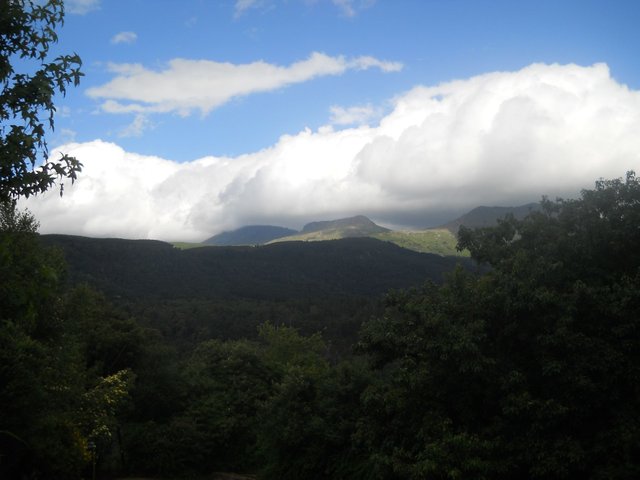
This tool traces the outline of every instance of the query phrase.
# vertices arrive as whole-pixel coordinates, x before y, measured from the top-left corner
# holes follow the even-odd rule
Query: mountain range
[[[245,246],[224,247],[212,246],[182,250],[164,242],[147,240],[101,239],[67,235],[42,235],[41,239],[47,245],[57,247],[63,251],[68,267],[69,282],[73,284],[90,284],[112,297],[144,298],[240,298],[274,300],[280,299],[321,297],[340,295],[377,296],[391,289],[402,289],[419,285],[428,280],[438,282],[459,263],[471,267],[470,259],[414,252],[390,243],[367,237],[315,242],[282,242],[255,247]]]
[[[492,206],[494,207],[480,206],[475,208],[454,220],[443,225],[439,228],[445,228],[456,235],[461,225],[470,228],[479,228],[492,226],[496,224],[498,219],[502,218],[509,214],[514,216],[517,219],[521,219],[536,210],[540,209],[540,203],[529,203],[515,207],[506,207]]]
[[[43,243],[59,247],[66,257],[71,284],[88,283],[115,297],[196,298],[222,298],[279,299],[342,295],[376,296],[389,290],[416,286],[429,279],[437,282],[458,263],[472,269],[473,263],[455,251],[455,237],[453,230],[461,225],[491,224],[506,213],[521,214],[536,207],[532,205],[511,209],[480,207],[440,228],[414,232],[394,231],[380,226],[363,216],[307,224],[301,232],[271,240],[270,236],[291,232],[281,227],[254,226],[227,233],[224,242],[268,242],[262,245],[248,246],[219,246],[200,244],[200,248],[181,249],[165,242],[150,240],[100,239],[66,235],[41,235]]]
[[[393,243],[403,248],[423,253],[434,253],[440,255],[465,255],[465,252],[457,252],[456,247],[457,241],[456,236],[460,226],[474,228],[495,225],[498,219],[510,213],[517,218],[522,218],[540,206],[536,202],[524,205],[515,207],[497,207],[479,206],[459,217],[439,227],[420,230],[392,230],[378,225],[363,215],[333,220],[308,223],[299,231],[283,227],[268,225],[256,225],[242,227],[236,230],[222,232],[209,238],[200,244],[176,244],[177,246],[190,247],[207,245],[230,246],[263,245],[273,243],[296,241],[310,242],[362,237],[369,237]]]
[[[298,232],[295,230],[283,227],[267,225],[250,225],[231,231],[226,231],[211,237],[202,243],[208,245],[227,246],[259,245],[268,243],[273,240],[279,238],[297,234]]]
[[[389,230],[362,216],[308,224],[300,232],[273,239],[269,236],[291,233],[282,227],[252,226],[231,232],[217,241],[252,243],[244,246],[221,246],[198,244],[193,248],[152,240],[99,239],[68,235],[41,235],[42,242],[61,251],[66,259],[68,283],[72,285],[90,285],[168,336],[194,340],[203,337],[239,338],[255,334],[257,326],[266,321],[295,325],[310,333],[322,330],[343,347],[354,341],[360,324],[376,309],[381,295],[391,290],[418,287],[426,281],[440,282],[457,264],[470,270],[479,268],[468,258],[449,255],[455,251],[456,238],[452,230],[442,228],[411,232]],[[492,210],[499,217],[506,212],[502,209],[489,209],[485,207],[461,217],[456,225],[485,222]]]
[[[390,230],[377,225],[365,216],[356,216],[337,220],[313,222],[307,224],[299,231],[283,227],[268,225],[256,225],[242,227],[236,230],[222,232],[209,238],[202,243],[208,245],[233,245],[237,246],[248,245],[261,245],[276,241],[312,241],[371,236],[376,233],[382,233]]]

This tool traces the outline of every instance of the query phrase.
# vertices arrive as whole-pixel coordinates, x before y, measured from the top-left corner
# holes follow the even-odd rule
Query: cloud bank
[[[316,51],[306,59],[285,67],[271,64],[261,61],[240,65],[204,60],[173,59],[168,63],[168,67],[161,71],[150,70],[139,64],[110,64],[110,70],[117,76],[106,84],[88,89],[87,93],[90,97],[104,100],[101,107],[105,113],[176,113],[185,116],[197,111],[206,114],[234,98],[261,92],[272,91],[293,84],[305,82],[320,76],[340,75],[349,70],[364,70],[376,68],[384,72],[395,72],[402,69],[402,63],[382,61],[368,55],[351,59],[341,56],[333,57]]]
[[[41,222],[41,231],[88,235],[199,241],[222,230],[258,223],[300,227],[304,222],[364,213],[377,221],[401,219],[425,226],[446,211],[463,210],[480,205],[511,205],[539,199],[541,195],[575,195],[580,188],[591,188],[595,179],[619,177],[640,166],[640,93],[616,82],[603,63],[588,67],[535,64],[515,72],[496,72],[433,86],[418,86],[394,99],[393,110],[375,125],[336,130],[328,125],[313,132],[308,130],[282,137],[270,148],[232,158],[208,157],[181,164],[169,160],[126,152],[117,145],[100,141],[62,146],[61,150],[76,156],[86,165],[75,186],[67,185],[62,199],[55,190],[23,202]]]

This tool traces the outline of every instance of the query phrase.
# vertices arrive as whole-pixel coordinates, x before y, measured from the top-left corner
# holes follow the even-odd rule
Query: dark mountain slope
[[[59,246],[64,252],[69,265],[70,282],[88,282],[110,295],[132,298],[140,297],[169,299],[174,298],[240,298],[278,300],[338,295],[379,295],[393,288],[403,288],[419,285],[428,280],[440,281],[444,272],[450,271],[459,261],[469,265],[468,261],[456,258],[413,252],[389,243],[370,238],[358,238],[321,242],[288,242],[256,247],[209,247],[187,250],[179,250],[164,242],[139,240],[103,239],[58,235],[42,235],[45,244]]]
[[[251,226],[247,226],[231,231],[227,231],[213,236],[203,242],[204,244],[220,246],[247,245],[259,245],[267,243],[278,238],[296,234],[298,231],[283,227],[267,225],[255,225]]]
[[[480,206],[475,208],[458,218],[440,227],[447,229],[456,235],[460,226],[464,226],[470,228],[476,228],[487,227],[496,225],[498,220],[509,214],[513,214],[518,219],[522,219],[531,212],[540,208],[540,203],[530,203],[521,206],[513,207],[496,207]]]

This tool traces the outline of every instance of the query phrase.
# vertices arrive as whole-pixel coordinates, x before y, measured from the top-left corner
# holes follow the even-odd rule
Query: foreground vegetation
[[[623,180],[600,181],[577,200],[543,201],[543,208],[522,220],[506,217],[497,227],[460,231],[460,248],[467,248],[474,258],[493,267],[481,273],[455,268],[443,284],[427,282],[424,287],[387,294],[381,311],[369,311],[352,348],[334,349],[338,332],[307,334],[287,325],[272,311],[254,334],[228,335],[223,326],[193,334],[140,321],[132,310],[85,285],[65,286],[61,258],[38,240],[31,217],[4,208],[1,241],[2,304],[0,382],[2,477],[75,478],[88,473],[95,445],[98,473],[196,477],[218,471],[248,472],[264,479],[328,478],[333,479],[528,478],[551,479],[596,478],[634,478],[640,475],[640,405],[638,401],[640,334],[637,313],[640,309],[640,183],[632,172]],[[297,326],[308,332],[302,316]]]

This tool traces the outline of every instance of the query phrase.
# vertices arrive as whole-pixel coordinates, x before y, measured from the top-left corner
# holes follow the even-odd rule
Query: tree
[[[53,129],[55,111],[54,98],[57,93],[64,95],[69,84],[77,86],[82,75],[80,71],[81,59],[77,54],[59,56],[49,60],[49,49],[58,39],[56,29],[64,23],[64,8],[62,0],[49,0],[45,2],[29,0],[0,0],[0,81],[2,88],[0,95],[0,201],[4,202],[22,196],[26,197],[47,191],[58,179],[70,178],[73,183],[82,167],[77,159],[64,154],[58,159],[48,159],[48,150],[45,135],[47,128]],[[18,65],[22,71],[16,70]]]
[[[82,369],[74,348],[69,343],[63,332],[64,323],[61,310],[60,279],[63,272],[60,255],[41,247],[36,233],[37,223],[29,213],[17,213],[14,205],[0,203],[0,288],[0,409],[3,413],[0,419],[0,430],[18,441],[9,446],[0,444],[0,454],[6,459],[0,466],[0,477],[9,478],[32,471],[46,472],[52,478],[79,471],[84,463],[79,429],[73,418],[76,400],[82,392]],[[14,463],[21,456],[24,461]]]
[[[49,160],[45,133],[47,128],[53,129],[55,108],[53,100],[58,92],[64,95],[69,84],[77,85],[80,78],[80,58],[76,55],[62,55],[52,60],[48,58],[49,49],[57,40],[56,28],[63,23],[64,11],[62,1],[0,0],[0,347],[0,409],[3,413],[0,422],[0,478],[13,478],[42,472],[49,478],[77,477],[85,463],[86,445],[82,423],[78,421],[78,399],[84,391],[85,372],[74,340],[65,334],[65,323],[61,310],[61,279],[64,268],[60,254],[42,248],[36,235],[37,223],[32,215],[16,211],[16,199],[47,191],[58,178],[74,180],[82,165],[75,159],[65,155],[56,160]]]
[[[508,216],[496,227],[460,231],[459,247],[468,249],[475,260],[491,265],[488,272],[480,276],[458,270],[441,286],[432,285],[419,290],[389,297],[384,317],[369,321],[362,331],[361,351],[367,355],[376,378],[362,395],[364,417],[358,434],[367,447],[379,478],[474,478],[509,479],[637,478],[640,473],[640,393],[637,380],[640,376],[640,257],[637,246],[640,241],[640,180],[630,171],[625,179],[599,180],[593,190],[584,190],[578,200],[543,200],[543,209],[520,221]]]
[[[36,232],[37,222],[29,213],[17,212],[12,202],[0,203],[0,412],[0,478],[23,478],[31,474],[53,479],[78,478],[86,464],[89,441],[94,441],[100,447],[108,443],[116,424],[116,414],[127,399],[134,378],[128,368],[135,355],[141,335],[132,323],[123,321],[105,305],[81,291],[75,291],[65,302],[64,265],[61,254],[54,249],[43,247]],[[102,338],[96,338],[95,332],[102,332]]]

